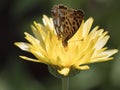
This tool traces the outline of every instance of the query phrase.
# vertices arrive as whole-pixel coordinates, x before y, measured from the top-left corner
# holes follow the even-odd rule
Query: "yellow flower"
[[[85,70],[89,69],[89,68],[88,64],[91,63],[107,61],[113,59],[112,55],[118,52],[118,50],[116,49],[107,50],[107,47],[104,47],[110,37],[110,36],[106,34],[109,32],[102,30],[104,29],[99,29],[99,26],[94,27],[90,32],[90,30],[93,22],[93,18],[90,18],[84,22],[84,19],[80,27],[76,33],[68,42],[68,46],[66,47],[63,46],[61,40],[58,40],[53,23],[52,18],[48,18],[48,17],[44,15],[43,17],[43,21],[44,25],[34,22],[34,24],[32,27],[33,32],[35,36],[35,37],[25,32],[25,39],[30,43],[20,42],[16,42],[15,45],[19,47],[21,49],[28,52],[33,54],[36,58],[36,59],[31,58],[24,56],[19,56],[22,58],[26,60],[47,64],[47,65],[52,67],[56,67],[56,71],[61,75],[66,76],[68,76],[72,69],[81,70]]]

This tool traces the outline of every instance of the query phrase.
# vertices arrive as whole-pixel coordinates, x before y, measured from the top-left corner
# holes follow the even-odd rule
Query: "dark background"
[[[35,21],[42,23],[42,15],[45,14],[50,17],[51,16],[50,11],[53,5],[62,3],[63,4],[67,5],[67,6],[75,9],[79,9],[80,8],[84,10],[85,14],[85,20],[90,17],[94,17],[94,22],[93,27],[97,25],[98,25],[102,28],[109,31],[109,34],[111,37],[107,45],[110,48],[115,48],[119,49],[120,43],[120,39],[119,41],[120,35],[120,0],[58,0],[7,0],[0,0],[0,90],[61,90],[61,80],[52,76],[49,72],[48,73],[47,65],[25,61],[19,58],[18,56],[21,55],[25,55],[29,54],[22,51],[12,44],[17,41],[25,41],[24,36],[24,32],[28,32],[32,34],[31,28],[30,27],[34,20]],[[119,53],[114,56],[116,58],[113,60],[108,62],[91,64],[91,69],[86,71],[81,71],[81,73],[74,77],[70,79],[70,90],[120,90],[120,55]]]

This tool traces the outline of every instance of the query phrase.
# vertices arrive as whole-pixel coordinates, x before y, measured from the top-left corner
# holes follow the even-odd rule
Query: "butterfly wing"
[[[64,28],[63,24],[64,25],[65,16],[65,12],[67,12],[67,7],[60,5],[56,5],[52,8],[51,12],[53,19],[54,26],[57,34],[58,38],[59,39],[63,37]]]
[[[65,17],[65,18],[64,22],[62,26],[64,26],[63,38],[61,39],[65,42],[67,42],[76,32],[80,26],[82,22],[84,15],[83,11],[79,10],[69,9],[66,14]]]

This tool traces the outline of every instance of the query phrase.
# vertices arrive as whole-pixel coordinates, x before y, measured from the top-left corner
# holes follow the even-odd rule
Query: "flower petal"
[[[21,59],[22,57],[22,59],[30,61],[35,62],[41,63],[40,60],[34,59],[24,56],[20,56]]]
[[[108,35],[104,37],[99,39],[96,43],[95,48],[98,50],[105,46],[107,42],[110,37],[110,35],[109,37]]]
[[[83,70],[87,70],[91,68],[87,65],[82,65],[84,66],[75,67],[78,69]]]
[[[65,76],[67,76],[69,73],[70,69],[68,68],[64,68],[60,70],[58,70],[59,73]]]
[[[93,22],[93,18],[92,17],[88,19],[85,23],[83,28],[82,35],[83,38],[87,36],[91,28]]]
[[[20,48],[22,50],[30,52],[29,51],[30,47],[29,46],[30,44],[22,42],[15,42],[14,44]]]

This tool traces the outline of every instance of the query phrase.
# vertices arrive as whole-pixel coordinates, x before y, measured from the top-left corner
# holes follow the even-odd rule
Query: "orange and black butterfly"
[[[61,5],[57,5],[53,6],[52,10],[51,11],[51,12],[53,19],[54,26],[59,40],[61,37],[62,41],[63,46],[67,46],[67,43],[69,42],[67,42],[76,32],[80,26],[82,22],[84,16],[84,12],[82,10],[78,10],[67,8],[66,6],[59,4]]]

